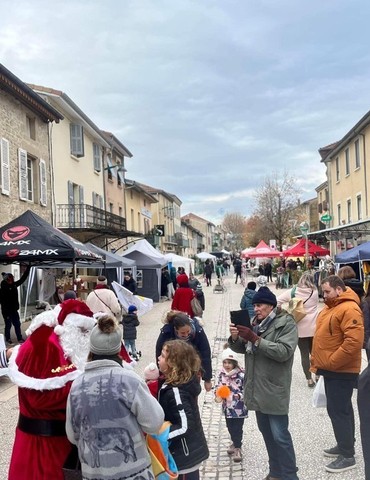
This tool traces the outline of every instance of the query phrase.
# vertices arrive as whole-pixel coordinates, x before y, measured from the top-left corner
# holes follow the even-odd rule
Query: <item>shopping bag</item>
[[[146,442],[151,461],[153,472],[156,480],[174,480],[178,478],[177,467],[168,446],[168,439],[170,424],[170,422],[164,422],[158,434],[146,434]]]
[[[324,378],[323,376],[320,376],[318,381],[317,382],[313,392],[312,403],[313,407],[318,408],[325,408],[327,405],[325,389]]]
[[[203,310],[199,301],[195,296],[191,301],[191,306],[194,316],[198,316],[202,317],[203,313]]]

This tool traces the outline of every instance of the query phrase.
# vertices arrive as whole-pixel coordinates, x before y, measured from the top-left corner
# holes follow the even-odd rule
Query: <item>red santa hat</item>
[[[93,313],[87,305],[87,304],[78,300],[72,299],[64,301],[61,305],[61,309],[58,316],[58,325],[53,329],[57,335],[61,335],[64,331],[64,326],[71,325],[91,330],[95,324],[95,320],[93,318]]]
[[[35,318],[27,332],[29,337],[25,343],[15,348],[10,360],[8,374],[12,381],[20,387],[41,391],[62,388],[69,382],[74,380],[81,373],[66,355],[59,338],[68,324],[73,324],[91,331],[95,323],[92,312],[83,302],[71,299],[62,303],[58,319],[54,311],[43,312]]]

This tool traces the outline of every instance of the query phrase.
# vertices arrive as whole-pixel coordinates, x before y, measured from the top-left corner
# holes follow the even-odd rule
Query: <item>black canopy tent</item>
[[[18,217],[0,228],[0,263],[7,264],[15,263],[24,264],[30,264],[35,267],[49,264],[56,267],[58,263],[67,262],[74,265],[76,262],[89,264],[95,263],[97,267],[101,267],[105,264],[101,255],[91,250],[85,245],[59,230],[30,210],[29,210]]]
[[[73,268],[73,278],[75,275],[75,265],[81,266],[96,266],[96,268],[104,268],[105,262],[101,255],[91,250],[87,246],[64,233],[30,210],[29,210],[0,228],[0,264],[6,265],[10,264],[29,265],[33,267],[58,267],[68,263]],[[28,280],[28,287],[25,302],[25,306],[27,306],[30,286],[33,282],[34,270]]]

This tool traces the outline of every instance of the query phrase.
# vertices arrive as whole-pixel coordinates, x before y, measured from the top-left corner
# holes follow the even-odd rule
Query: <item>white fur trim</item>
[[[84,328],[87,330],[92,330],[96,323],[96,320],[92,317],[87,317],[87,316],[75,313],[71,313],[66,316],[66,317],[63,323],[63,327],[64,326],[72,325],[77,327]]]
[[[57,334],[55,335],[61,336],[64,332],[65,329],[64,328],[62,325],[58,325],[54,327],[54,332]]]
[[[29,327],[26,331],[26,335],[29,336],[36,330],[41,326],[45,325],[51,327],[52,327],[58,324],[57,317],[54,311],[49,310],[41,313],[34,317]]]
[[[28,376],[19,371],[16,361],[17,354],[20,346],[16,346],[9,360],[8,376],[14,384],[16,384],[18,387],[31,389],[39,391],[48,390],[53,390],[64,387],[69,382],[74,380],[84,372],[81,370],[77,370],[64,374],[66,375],[51,378],[41,379]]]

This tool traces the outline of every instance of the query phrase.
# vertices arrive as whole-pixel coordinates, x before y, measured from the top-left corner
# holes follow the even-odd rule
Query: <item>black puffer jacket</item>
[[[189,341],[197,351],[201,359],[202,365],[202,379],[209,382],[212,378],[212,374],[211,351],[208,339],[203,329],[195,319],[191,321],[194,324],[195,330],[192,337]],[[161,353],[163,345],[166,341],[177,339],[174,328],[172,324],[166,324],[161,330],[156,345],[155,357],[157,360]]]
[[[123,332],[123,338],[127,340],[135,340],[137,337],[137,328],[136,328],[140,323],[136,314],[127,314],[122,317]]]
[[[173,456],[179,471],[191,468],[197,465],[209,457],[209,452],[200,417],[197,398],[200,393],[201,389],[198,378],[194,376],[188,383],[182,385],[176,386],[164,384],[159,393],[159,402],[163,409],[165,414],[165,419],[171,422],[169,437],[169,447],[170,451]]]

